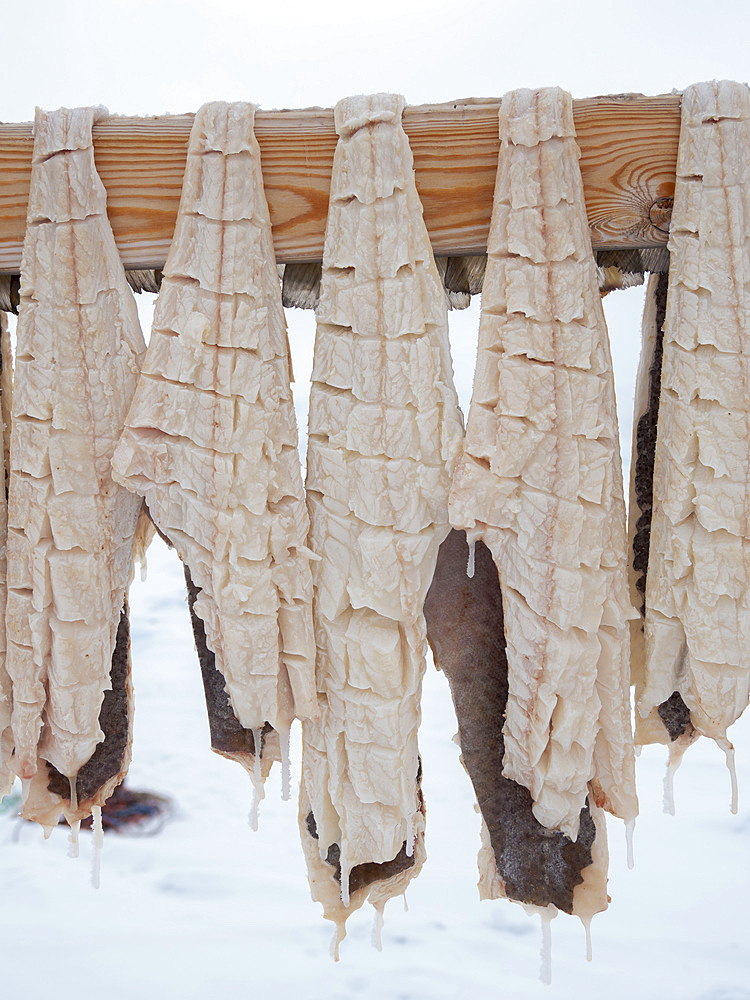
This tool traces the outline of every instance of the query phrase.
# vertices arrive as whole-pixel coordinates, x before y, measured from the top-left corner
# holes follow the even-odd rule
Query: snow
[[[645,747],[637,764],[641,803],[636,870],[628,873],[622,823],[610,821],[611,909],[594,919],[595,958],[587,965],[585,933],[578,921],[563,914],[556,920],[551,988],[538,983],[540,924],[507,900],[479,903],[476,887],[479,826],[472,792],[451,737],[457,727],[445,678],[430,665],[425,679],[421,741],[428,820],[427,863],[410,888],[409,913],[394,901],[386,908],[381,954],[370,947],[373,912],[368,906],[351,917],[338,965],[327,955],[331,929],[310,897],[298,834],[295,802],[281,802],[281,769],[274,765],[257,834],[246,825],[248,782],[244,768],[211,752],[198,662],[193,649],[181,571],[176,557],[157,541],[149,551],[149,577],[132,588],[133,654],[136,706],[134,753],[128,783],[135,789],[148,789],[172,797],[176,814],[157,837],[105,835],[100,891],[88,884],[92,834],[81,831],[81,859],[66,859],[66,830],[60,826],[45,843],[41,828],[18,821],[7,804],[0,818],[0,898],[3,902],[3,997],[40,1000],[52,989],[60,1000],[80,994],[78,978],[60,975],[74,953],[87,970],[86,980],[112,1000],[169,996],[197,1000],[240,988],[314,1000],[487,997],[500,991],[517,998],[535,997],[630,998],[636,985],[641,1000],[678,996],[691,1000],[748,1000],[746,912],[750,812],[741,805],[736,818],[728,810],[723,754],[713,742],[702,739],[686,753],[677,786],[677,817],[664,816],[660,797],[666,750]],[[748,719],[743,718],[731,731],[741,783],[750,782]],[[293,800],[299,787],[299,728],[292,731]]]

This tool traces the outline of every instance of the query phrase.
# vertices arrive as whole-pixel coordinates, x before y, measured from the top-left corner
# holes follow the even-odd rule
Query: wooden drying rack
[[[680,96],[622,95],[573,101],[588,215],[594,249],[659,247],[666,245],[674,187],[680,120]],[[434,251],[438,256],[485,253],[499,148],[497,100],[467,100],[438,105],[406,107],[402,120],[414,154],[416,178]],[[173,235],[193,114],[148,118],[107,117],[94,127],[95,160],[108,194],[108,215],[126,268],[161,268]],[[278,262],[283,263],[321,260],[333,156],[336,140],[332,110],[257,111],[256,128]],[[0,124],[0,273],[18,273],[25,228],[33,142],[31,124]]]

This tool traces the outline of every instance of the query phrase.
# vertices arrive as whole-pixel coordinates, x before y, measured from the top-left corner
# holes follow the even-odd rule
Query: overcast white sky
[[[359,92],[397,91],[413,104],[444,101],[459,97],[500,96],[512,87],[560,85],[577,97],[624,92],[663,93],[709,77],[747,80],[750,4],[737,0],[665,2],[661,0],[627,0],[621,3],[580,0],[483,0],[466,3],[437,0],[378,0],[372,3],[319,0],[249,0],[128,0],[127,4],[100,0],[32,0],[2,4],[3,60],[0,118],[5,121],[31,120],[35,106],[104,104],[115,114],[149,114],[192,111],[207,100],[251,100],[266,108],[330,106],[340,97]]]

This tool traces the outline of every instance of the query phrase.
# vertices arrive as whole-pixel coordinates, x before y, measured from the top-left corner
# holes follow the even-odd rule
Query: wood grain
[[[593,247],[599,248],[664,246],[668,235],[663,224],[673,192],[679,132],[680,95],[653,97],[626,95],[573,101]],[[425,218],[436,255],[480,253],[485,251],[499,147],[497,100],[470,100],[407,108],[403,120],[413,150],[417,184],[423,202]],[[146,118],[104,118],[93,130],[97,168],[108,193],[108,212],[123,261],[128,268],[162,267],[173,233],[193,115]],[[257,112],[256,133],[261,149],[265,186],[272,219],[275,247],[279,263],[321,259],[335,138],[332,109]],[[0,125],[0,273],[17,273],[20,263],[29,186],[32,145],[31,123]]]

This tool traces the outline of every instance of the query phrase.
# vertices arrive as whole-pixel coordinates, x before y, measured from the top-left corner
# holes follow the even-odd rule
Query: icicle
[[[474,578],[475,566],[475,539],[467,537],[469,549],[469,551],[466,574],[469,579]]]
[[[262,784],[261,764],[262,748],[262,727],[258,728],[253,728],[254,754],[254,769],[253,780],[256,785]]]
[[[373,947],[380,952],[382,952],[382,931],[384,924],[384,903],[374,907],[374,915],[371,936],[371,942]]]
[[[147,515],[145,515],[145,507],[141,512],[138,519],[132,545],[132,564],[134,568],[138,564],[140,571],[140,578],[141,582],[145,582],[147,578],[147,550],[153,534],[153,528]]]
[[[333,934],[329,948],[329,953],[334,962],[339,962],[339,946],[345,935],[345,920],[340,921],[336,921]]]
[[[340,847],[340,855],[339,859],[340,867],[341,891],[341,897],[342,905],[347,909],[350,905],[350,890],[349,886],[350,876],[350,868],[348,862],[345,858],[344,847],[344,839],[342,836]]]
[[[69,790],[70,812],[75,813],[78,809],[77,786],[77,776],[69,777]]]
[[[591,930],[592,920],[592,914],[585,917],[580,917],[582,923],[585,931],[586,949],[586,961],[591,963],[593,955]],[[550,969],[550,982],[551,980],[551,967]]]
[[[250,811],[248,815],[248,822],[251,828],[254,832],[258,832],[259,822],[259,803],[264,798],[265,794],[262,784],[259,786],[253,783],[253,791]]]
[[[328,850],[331,845],[324,845],[322,838],[319,837],[318,842],[318,846],[319,856],[322,861],[326,861],[328,854]]]
[[[22,800],[22,810],[25,806],[31,789],[31,779],[27,779],[21,778]]]
[[[674,793],[674,776],[681,762],[685,752],[690,742],[688,741],[677,740],[669,745],[668,755],[668,763],[664,781],[664,786],[663,809],[666,814],[671,815],[675,815]]]
[[[291,780],[290,757],[290,733],[289,729],[283,730],[279,728],[277,731],[279,735],[281,758],[281,767],[282,771],[281,780],[281,797],[283,801],[288,801],[291,796]]]
[[[415,842],[415,833],[414,818],[412,814],[407,818],[406,825],[406,857],[413,857]]]
[[[409,908],[406,895],[406,890],[404,890],[403,895],[403,904],[404,912],[409,912]]]
[[[71,830],[68,853],[68,857],[75,858],[79,857],[79,840],[80,820],[70,823]],[[77,787],[77,775],[69,778],[70,814],[75,814],[78,810]]]
[[[72,822],[69,842],[68,857],[73,858],[79,858],[79,842],[80,820]]]
[[[93,888],[98,889],[100,888],[101,853],[103,845],[103,831],[101,806],[97,805],[92,807],[93,829],[93,848],[91,872],[91,883]]]
[[[724,751],[727,767],[729,771],[731,784],[731,802],[730,809],[732,814],[736,815],[738,811],[738,785],[735,762],[735,750],[732,744],[727,740],[721,739],[716,741],[718,746]]]
[[[625,824],[626,848],[627,864],[628,870],[633,870],[634,866],[634,831],[636,821],[634,817]]]
[[[347,909],[350,905],[350,891],[349,886],[350,872],[347,868],[346,872],[342,866],[341,877],[341,897],[342,905]]]
[[[546,985],[551,985],[552,979],[552,952],[551,929],[551,920],[555,914],[550,913],[548,909],[544,909],[540,912],[542,931],[542,943],[540,953],[541,964],[540,965],[540,981]]]
[[[552,981],[551,936],[551,921],[557,916],[558,910],[552,903],[544,907],[533,904],[521,903],[528,916],[539,915],[542,929],[542,942],[540,952],[540,981],[546,985],[550,985]],[[585,925],[584,918],[580,918]]]
[[[674,781],[674,775],[679,765],[674,763],[670,755],[664,779],[663,792],[663,813],[670,815],[675,816],[674,791],[673,783]]]
[[[265,796],[264,786],[261,769],[261,755],[262,739],[261,728],[253,728],[254,750],[254,766],[251,778],[253,785],[253,794],[251,808],[248,819],[250,827],[253,831],[257,832],[258,828],[258,818],[259,804]]]

